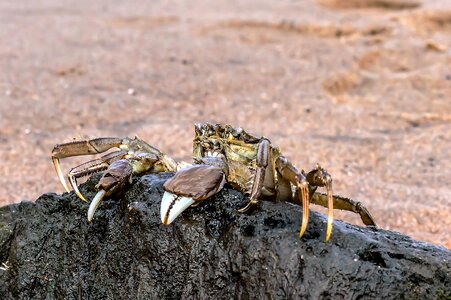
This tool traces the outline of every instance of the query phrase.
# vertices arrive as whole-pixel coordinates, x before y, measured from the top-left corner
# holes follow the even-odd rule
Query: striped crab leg
[[[52,151],[52,159],[54,167],[60,181],[67,192],[71,192],[61,170],[59,159],[63,158],[75,156],[99,154],[108,150],[115,147],[120,147],[123,143],[123,139],[119,138],[99,138],[91,140],[78,141],[61,144],[55,146]]]

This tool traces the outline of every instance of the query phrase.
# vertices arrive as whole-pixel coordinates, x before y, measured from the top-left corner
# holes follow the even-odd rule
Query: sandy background
[[[63,192],[51,164],[50,153],[54,144],[102,136],[139,136],[177,159],[190,159],[193,123],[206,121],[228,123],[270,138],[296,166],[310,170],[318,161],[333,175],[335,192],[365,202],[382,228],[396,230],[414,237],[451,248],[451,1],[375,0],[268,1],[174,1],[170,4],[160,1],[38,1],[0,1],[0,204],[4,204],[35,199],[44,192]],[[61,161],[66,171],[84,159],[76,158]],[[360,225],[359,219],[350,213],[342,213],[340,218]]]

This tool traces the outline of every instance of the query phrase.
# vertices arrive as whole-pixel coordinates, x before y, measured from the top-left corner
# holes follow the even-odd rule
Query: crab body
[[[193,157],[194,161],[208,164],[208,160],[212,157],[224,160],[224,170],[227,175],[227,181],[229,185],[247,195],[251,194],[253,183],[255,179],[258,167],[257,160],[259,147],[260,143],[265,141],[269,144],[267,158],[268,162],[265,168],[265,174],[261,194],[264,197],[287,201],[292,196],[290,183],[279,175],[277,171],[275,163],[275,159],[282,155],[278,147],[271,144],[268,139],[261,137],[256,137],[248,133],[241,128],[234,128],[229,125],[212,125],[207,123],[196,125],[195,130],[195,137],[193,141]]]
[[[104,138],[68,143],[55,146],[52,153],[52,158],[57,174],[65,189],[70,192],[60,168],[59,159],[71,156],[103,153],[113,148],[118,149],[74,168],[70,170],[68,177],[70,184],[75,192],[82,200],[86,200],[78,189],[76,179],[85,176],[104,171],[97,187],[98,192],[92,201],[88,210],[88,221],[92,220],[95,212],[102,199],[116,194],[123,189],[134,175],[163,172],[177,172],[164,185],[165,191],[161,205],[161,218],[163,224],[170,224],[187,208],[208,199],[221,190],[225,183],[249,196],[249,202],[238,212],[245,213],[262,199],[277,201],[286,201],[302,205],[302,220],[299,238],[303,235],[307,227],[309,212],[309,203],[313,203],[328,207],[328,219],[326,235],[326,242],[330,238],[332,230],[333,210],[335,208],[352,211],[359,214],[366,225],[375,225],[375,222],[365,207],[359,202],[332,194],[332,179],[325,169],[318,165],[308,173],[298,170],[282,155],[281,151],[266,138],[253,136],[241,128],[237,128],[227,125],[205,123],[195,125],[195,134],[193,142],[193,165],[184,162],[178,163],[156,148],[137,138]],[[318,187],[325,187],[326,194],[316,192]]]

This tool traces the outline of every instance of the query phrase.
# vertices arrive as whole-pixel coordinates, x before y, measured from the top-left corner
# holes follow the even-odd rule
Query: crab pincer
[[[127,184],[131,182],[132,175],[133,169],[131,165],[127,159],[123,159],[112,163],[109,167],[104,173],[96,187],[98,191],[93,199],[90,204],[87,215],[88,222],[91,222],[94,216],[96,210],[100,203],[104,198],[104,197],[108,197],[124,189]]]
[[[165,192],[163,196],[160,210],[162,223],[166,225],[170,224],[185,210],[192,205],[209,198],[221,190],[226,181],[226,175],[223,169],[217,166],[207,165],[193,165],[180,170],[171,178],[165,182],[164,186]]]

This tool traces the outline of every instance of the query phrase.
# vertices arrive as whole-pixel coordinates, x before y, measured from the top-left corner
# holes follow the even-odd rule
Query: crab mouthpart
[[[172,223],[180,214],[196,201],[191,198],[177,195],[166,191],[163,195],[160,210],[161,218],[163,225],[168,225]]]
[[[89,207],[87,215],[88,221],[89,222],[91,222],[94,216],[96,210],[100,203],[103,199],[106,193],[106,191],[104,190],[99,190],[99,191],[94,198],[91,203]]]

